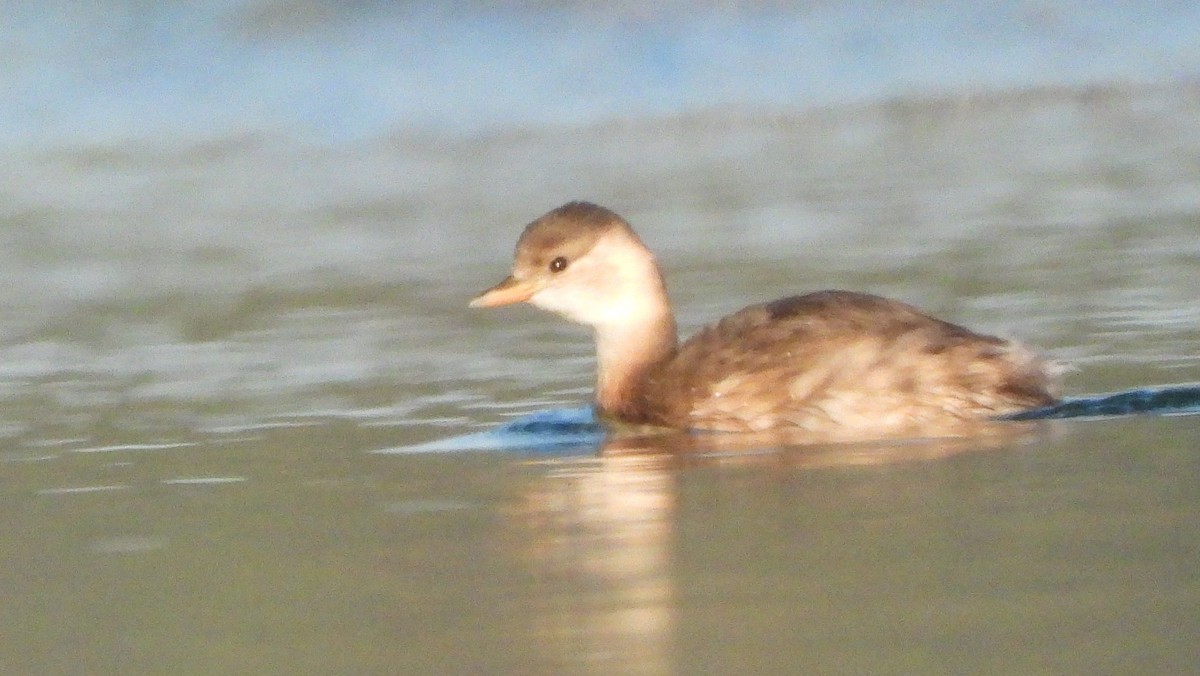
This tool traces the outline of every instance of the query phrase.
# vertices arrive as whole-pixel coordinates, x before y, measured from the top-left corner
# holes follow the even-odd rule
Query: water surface
[[[82,120],[140,119],[64,85],[44,91],[79,104],[42,120],[28,97],[0,120],[17,134],[0,177],[0,487],[1,671],[8,673],[1181,673],[1193,669],[1198,601],[1200,418],[1193,415],[1045,421],[955,443],[920,441],[825,447],[762,443],[698,452],[628,441],[589,451],[466,450],[444,443],[545,409],[583,407],[590,396],[593,364],[587,331],[526,308],[469,312],[466,300],[504,275],[523,223],[567,199],[590,198],[625,214],[660,258],[684,333],[749,303],[819,288],[849,288],[900,298],[956,322],[1024,340],[1069,363],[1068,395],[1200,382],[1200,170],[1200,106],[1177,16],[1163,9],[1147,23],[1094,19],[1115,37],[1083,51],[1114,68],[1087,76],[1057,60],[1042,80],[1019,73],[936,87],[861,86],[854,100],[709,96],[724,78],[668,79],[611,111],[612,93],[575,117],[558,108],[520,124],[429,128],[406,118],[391,126],[345,108],[345,136],[249,116],[206,117],[224,97],[202,98],[181,131],[176,88],[146,89],[138,71],[103,71],[164,107],[144,134]],[[955,13],[944,24],[877,12],[883,42],[841,43],[844,56],[867,53],[930,77],[959,50],[942,39],[942,61],[892,59],[913,21],[944,37],[974,19]],[[690,63],[707,42],[649,32],[641,63]],[[223,32],[204,63],[253,64],[270,80],[289,62],[262,42],[260,60],[241,60]],[[291,55],[353,54],[353,20]],[[752,17],[730,46],[731,64],[752,57],[766,23]],[[974,51],[994,60],[1025,32]],[[771,34],[778,46],[796,32],[818,24],[791,22]],[[467,43],[483,19],[447,24]],[[1155,49],[1134,56],[1127,48],[1148,30]],[[684,93],[656,109],[645,102],[674,87]],[[737,13],[703,20],[738,24]]]

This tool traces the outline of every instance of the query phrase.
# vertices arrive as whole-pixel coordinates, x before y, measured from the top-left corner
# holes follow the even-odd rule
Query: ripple
[[[127,444],[122,444],[105,446],[87,447],[73,450],[77,453],[97,453],[123,451],[140,451],[163,450],[195,446],[198,444],[191,442],[172,442],[167,443]]]
[[[165,485],[217,485],[239,483],[247,481],[247,477],[235,476],[230,476],[222,477],[219,476],[215,477],[182,477],[162,480],[161,483]]]
[[[36,495],[64,495],[93,493],[110,492],[125,490],[131,487],[127,485],[95,485],[91,486],[60,487],[37,490]]]

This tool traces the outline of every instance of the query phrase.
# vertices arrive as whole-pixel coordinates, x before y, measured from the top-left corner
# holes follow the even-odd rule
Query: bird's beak
[[[494,307],[513,304],[529,300],[537,289],[531,282],[518,280],[510,275],[493,287],[484,292],[469,302],[469,307],[476,308]]]

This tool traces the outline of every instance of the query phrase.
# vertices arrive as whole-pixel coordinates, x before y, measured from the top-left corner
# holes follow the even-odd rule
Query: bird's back
[[[1054,366],[1023,346],[931,317],[906,304],[871,295],[841,291],[823,291],[747,307],[703,329],[680,347],[675,357],[652,372],[641,395],[646,421],[675,427],[738,431],[798,428],[835,439],[894,434],[949,434],[961,423],[1055,402]]]

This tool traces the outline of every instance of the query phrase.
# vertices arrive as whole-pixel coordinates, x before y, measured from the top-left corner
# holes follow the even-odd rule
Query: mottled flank
[[[1056,400],[1055,368],[1023,346],[931,317],[908,305],[872,295],[842,291],[822,291],[745,308],[704,329],[681,346],[674,358],[658,366],[647,379],[639,399],[645,421],[674,427],[754,431],[792,426],[832,435],[843,431],[854,437],[864,429],[935,434],[953,428],[957,422],[1049,404]]]

